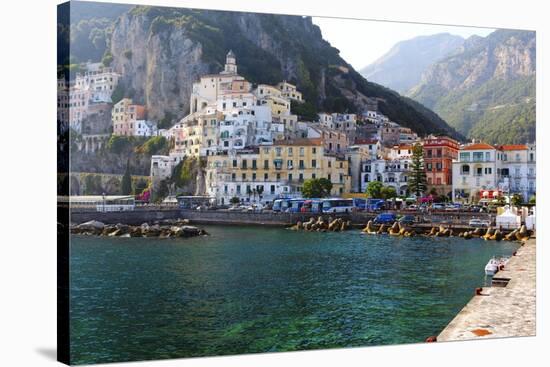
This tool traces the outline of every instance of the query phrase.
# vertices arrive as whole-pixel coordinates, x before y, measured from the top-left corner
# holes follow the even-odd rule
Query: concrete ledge
[[[536,335],[536,239],[531,239],[517,251],[516,255],[511,258],[504,270],[498,272],[496,277],[510,279],[506,287],[484,287],[479,295],[475,295],[472,299],[437,337],[437,341],[452,341],[508,337],[531,336]]]

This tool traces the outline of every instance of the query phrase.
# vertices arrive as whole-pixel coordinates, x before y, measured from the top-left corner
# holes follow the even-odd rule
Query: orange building
[[[452,190],[452,182],[453,160],[458,158],[459,142],[451,138],[444,136],[439,137],[429,136],[423,140],[424,164],[426,175],[428,191],[435,189],[439,195],[448,195]]]

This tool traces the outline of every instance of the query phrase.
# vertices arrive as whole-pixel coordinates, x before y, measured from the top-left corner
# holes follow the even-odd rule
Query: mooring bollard
[[[437,342],[437,337],[435,336],[431,336],[427,338],[426,338],[425,342],[429,343],[433,342]]]
[[[475,295],[481,295],[481,293],[483,289],[484,288],[479,287],[475,289]]]

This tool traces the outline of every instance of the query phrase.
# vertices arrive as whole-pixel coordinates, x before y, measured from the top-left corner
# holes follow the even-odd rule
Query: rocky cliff
[[[421,83],[411,90],[409,96],[437,112],[450,124],[462,133],[471,137],[484,139],[494,143],[516,143],[535,140],[535,90],[536,68],[536,41],[534,32],[526,31],[498,30],[484,38],[477,36],[471,37],[453,54],[435,63],[424,73]]]
[[[374,104],[393,120],[411,128],[420,134],[443,133],[458,136],[441,118],[418,104],[388,89],[367,81],[339,56],[339,52],[322,38],[321,30],[307,17],[138,6],[123,14],[114,24],[108,52],[112,55],[114,68],[124,75],[121,85],[124,94],[147,106],[150,117],[166,123],[175,121],[185,115],[189,109],[189,97],[193,83],[203,74],[221,71],[227,50],[232,49],[236,54],[240,74],[254,83],[275,83],[284,79],[295,83],[303,93],[308,103],[295,112],[311,118],[318,111],[345,112],[359,112]]]

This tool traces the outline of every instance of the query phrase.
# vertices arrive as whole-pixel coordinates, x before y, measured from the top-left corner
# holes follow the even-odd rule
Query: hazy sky
[[[485,37],[495,29],[483,28],[449,26],[405,23],[327,18],[314,17],[313,22],[321,28],[323,38],[330,42],[332,46],[340,50],[340,55],[357,70],[359,70],[373,62],[384,54],[395,44],[400,41],[410,39],[422,35],[429,35],[439,33],[449,33],[466,38],[475,34]]]

